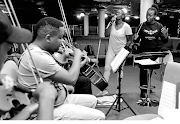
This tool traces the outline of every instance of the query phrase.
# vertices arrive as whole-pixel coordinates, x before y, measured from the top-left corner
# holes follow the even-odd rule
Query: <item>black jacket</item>
[[[168,38],[165,38],[164,34],[161,31],[161,30],[163,27],[163,25],[156,21],[152,24],[150,24],[146,22],[143,23],[141,28],[139,31],[140,26],[138,27],[139,33],[138,32],[139,38],[134,42],[139,42],[140,40],[140,47],[149,48],[155,48],[159,47],[159,48],[163,46],[163,44],[168,42]]]

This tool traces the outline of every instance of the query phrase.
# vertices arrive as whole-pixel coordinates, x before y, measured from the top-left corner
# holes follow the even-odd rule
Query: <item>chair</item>
[[[164,75],[163,80],[164,81],[170,82],[176,84],[180,82],[180,63],[174,62],[168,62],[166,66]],[[153,119],[157,117],[164,118],[160,115],[159,114],[159,110],[162,109],[163,109],[161,105],[161,101],[162,95],[160,99],[160,104],[158,110],[158,114],[145,114],[134,116],[129,117],[124,119],[125,120],[149,120]],[[162,90],[163,88],[163,83],[162,85]]]
[[[157,62],[161,63],[160,72],[160,81],[162,81],[163,80],[164,70],[163,70],[167,63],[169,62],[173,62],[174,61],[172,53],[170,50],[167,50],[167,53],[170,53],[163,58],[157,58],[156,61]]]
[[[17,64],[13,61],[11,60],[7,60],[9,61],[6,61],[1,71],[1,75],[2,74],[8,75],[14,79],[14,81],[17,81],[17,76],[18,78],[17,72],[18,68]]]
[[[0,73],[0,74],[5,75],[7,75],[11,77],[14,81],[16,85],[16,87],[17,85],[19,89],[20,87],[17,82],[18,80],[18,76],[17,72],[18,68],[17,64],[13,61],[11,60],[7,60],[9,61],[6,61]],[[26,94],[22,92],[16,91],[15,93],[15,97],[21,101],[21,104],[29,105],[30,103],[29,99],[27,95],[28,94]],[[27,91],[25,90],[23,89],[23,91]]]

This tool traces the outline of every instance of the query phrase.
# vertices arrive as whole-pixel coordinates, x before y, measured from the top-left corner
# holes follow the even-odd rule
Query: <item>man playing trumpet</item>
[[[104,120],[106,115],[100,111],[95,109],[98,100],[95,96],[86,94],[69,94],[67,91],[66,85],[70,85],[74,86],[79,76],[81,59],[83,55],[80,49],[74,48],[74,56],[72,65],[69,70],[67,70],[60,66],[55,60],[52,55],[55,52],[57,52],[61,43],[61,40],[64,34],[64,27],[63,23],[55,18],[51,17],[45,17],[37,23],[35,32],[36,34],[36,38],[34,42],[29,45],[29,49],[32,55],[33,59],[38,71],[36,71],[34,64],[33,64],[28,52],[26,50],[22,55],[20,60],[19,69],[18,80],[21,85],[32,90],[36,89],[37,85],[36,83],[36,79],[39,81],[37,74],[39,72],[40,75],[44,80],[54,84],[58,91],[58,96],[55,103],[54,116],[55,119],[82,120]],[[36,77],[33,76],[33,73],[35,73]]]

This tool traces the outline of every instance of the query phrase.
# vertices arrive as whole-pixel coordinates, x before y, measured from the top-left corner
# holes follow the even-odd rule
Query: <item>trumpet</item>
[[[72,45],[72,44],[68,42],[64,39],[63,39],[61,43],[61,45],[58,51],[58,52],[62,54],[63,53],[65,53],[67,57],[72,56],[74,56],[74,49],[78,49]],[[86,63],[87,62],[88,63],[93,62],[94,63],[98,63],[97,59],[91,59],[91,58],[87,56],[87,52],[84,50],[81,52],[83,53],[82,60],[85,59],[87,59]]]
[[[61,44],[58,51],[60,53],[69,52],[72,56],[74,52],[74,48],[76,48],[71,44],[66,41],[64,40],[66,39],[61,39]]]

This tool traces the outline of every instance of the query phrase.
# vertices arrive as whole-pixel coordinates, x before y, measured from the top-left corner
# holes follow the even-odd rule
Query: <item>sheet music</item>
[[[163,119],[159,117],[156,117],[150,120],[156,121],[163,120]]]
[[[113,72],[117,72],[116,71],[125,59],[129,53],[129,51],[124,48],[122,48],[116,56],[114,60],[112,61],[110,65],[111,65],[112,69]]]
[[[134,63],[137,63],[143,65],[148,65],[159,64],[157,62],[150,59],[142,59],[140,60],[134,60]]]
[[[176,107],[176,84],[171,83],[166,81],[164,81],[163,84],[161,95],[159,106],[158,110],[158,114],[163,117],[164,117],[164,113],[166,113],[166,110],[171,109],[175,109]]]
[[[178,98],[178,109],[180,109],[180,92],[177,94],[179,95]]]
[[[166,111],[165,111],[163,119],[166,120],[180,120],[179,116],[180,114],[180,110],[178,109],[166,109]]]

